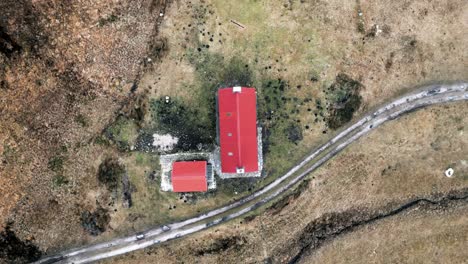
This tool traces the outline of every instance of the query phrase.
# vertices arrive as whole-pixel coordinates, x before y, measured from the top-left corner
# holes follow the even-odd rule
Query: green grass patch
[[[237,34],[236,26],[232,23],[228,26],[228,30],[235,32],[224,45],[231,54],[240,54],[249,59],[249,62],[267,63],[271,63],[273,59],[279,59],[282,64],[277,67],[283,67],[292,66],[289,70],[293,70],[296,76],[305,78],[309,71],[320,71],[326,68],[327,59],[321,54],[316,21],[306,14],[294,15],[280,3],[270,4],[260,1],[243,0],[230,3],[219,0],[214,0],[213,4],[216,15],[227,20],[229,24],[231,19],[244,25],[245,29]],[[327,47],[328,51],[335,50],[333,47]],[[302,8],[300,3],[294,8]],[[288,20],[284,20],[283,16],[289,16]],[[261,65],[255,65],[260,66],[257,70],[261,70]]]
[[[109,146],[110,144],[109,140],[103,135],[99,135],[94,138],[94,143],[98,145],[105,146]]]
[[[225,59],[220,53],[212,53],[205,49],[199,50],[190,50],[187,54],[188,60],[194,67],[196,71],[196,83],[199,99],[210,107],[207,110],[215,109],[215,99],[216,91],[221,87],[244,86],[249,86],[253,85],[253,74],[245,60],[239,57],[235,57],[230,59]]]
[[[58,174],[54,176],[52,180],[53,186],[57,188],[67,184],[69,183],[68,179],[63,175],[62,174]]]
[[[139,153],[136,153],[135,157],[135,161],[136,165],[143,165],[146,161],[145,155],[143,153],[137,152]]]
[[[119,17],[117,15],[113,14],[110,15],[106,17],[100,18],[98,22],[99,27],[102,27],[111,23],[115,22],[119,20]]]
[[[257,91],[258,119],[263,129],[263,149],[265,157],[265,163],[268,167],[276,162],[275,171],[275,176],[286,170],[291,163],[283,157],[288,156],[302,139],[302,126],[297,122],[299,112],[297,106],[302,104],[304,100],[291,96],[291,88],[288,81],[278,78],[274,78],[268,73],[263,73],[254,74],[253,67],[245,58],[239,56],[231,59],[223,58],[220,54],[212,53],[206,50],[196,51],[191,50],[188,54],[189,61],[193,64],[196,70],[196,80],[193,88],[199,101],[200,108],[197,117],[209,124],[209,134],[216,136],[216,91],[221,87],[228,87],[240,85],[256,87]],[[234,192],[225,190],[227,195],[232,196]],[[239,192],[243,192],[242,188],[237,188]]]
[[[152,113],[154,124],[153,129],[163,134],[167,133],[179,138],[176,150],[191,150],[196,149],[200,143],[204,146],[211,146],[214,142],[215,136],[215,123],[199,110],[199,107],[195,106],[194,107],[187,105],[178,98],[173,98],[168,102],[164,99],[166,98],[162,97],[158,99],[152,99],[150,102],[150,109]]]
[[[185,151],[194,150],[199,150],[200,143],[203,149],[211,150],[216,142],[216,93],[219,88],[239,85],[246,86],[253,86],[253,81],[252,74],[243,60],[237,58],[231,59],[226,61],[221,55],[212,53],[205,50],[200,51],[196,50],[192,50],[187,53],[189,61],[194,67],[196,71],[196,81],[192,84],[184,84],[186,89],[194,90],[193,97],[194,101],[190,105],[178,98],[171,98],[167,103],[165,97],[150,100],[150,108],[152,115],[153,125],[145,130],[152,131],[158,131],[158,133],[167,133],[179,138],[178,144],[174,150],[176,151],[181,150]]]
[[[55,172],[59,172],[62,171],[64,162],[64,157],[62,156],[55,156],[51,158],[48,163],[48,168]]]
[[[177,195],[173,193],[162,193],[160,190],[160,181],[159,177],[151,179],[149,175],[160,170],[159,164],[159,160],[157,155],[140,152],[133,152],[125,161],[130,183],[136,189],[132,193],[132,206],[128,210],[128,215],[145,216],[145,219],[141,219],[140,223],[149,224],[159,224],[167,222],[171,220],[169,214],[168,207],[176,201]]]
[[[78,114],[75,118],[75,122],[76,122],[82,126],[83,127],[88,127],[89,125],[89,120],[82,114]]]
[[[11,163],[16,162],[16,161],[18,158],[18,153],[16,149],[7,144],[4,144],[3,147],[3,152],[2,154],[6,162]]]
[[[363,17],[363,12],[361,6],[361,4],[359,0],[357,0],[356,10],[357,16],[357,23],[356,28],[357,26],[357,31],[362,34],[365,34],[366,32],[365,25],[365,21]]]
[[[112,141],[117,144],[119,148],[124,150],[128,150],[130,146],[134,144],[138,136],[138,127],[136,123],[132,120],[122,116],[119,116],[115,122],[105,130],[105,136]],[[97,143],[105,143],[99,139]]]
[[[217,181],[217,189],[215,190],[215,194],[217,193],[221,193],[225,195],[233,197],[233,196],[237,195],[241,195],[245,194],[254,190],[256,185],[260,182],[260,178],[240,178],[226,179],[222,179],[218,178]]]

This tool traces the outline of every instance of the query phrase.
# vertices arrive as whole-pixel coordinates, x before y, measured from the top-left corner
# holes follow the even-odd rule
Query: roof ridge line
[[[240,135],[241,134],[240,131],[240,106],[239,99],[240,93],[236,93],[236,114],[237,132],[236,130],[237,136],[237,142],[238,160],[238,167],[241,168],[242,166],[242,149]]]

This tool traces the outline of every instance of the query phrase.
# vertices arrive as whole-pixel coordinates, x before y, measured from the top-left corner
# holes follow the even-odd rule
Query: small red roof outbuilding
[[[243,87],[231,87],[218,90],[218,111],[219,129],[221,168],[222,173],[239,173],[256,172],[259,170],[258,159],[257,125],[256,104],[256,93],[255,88]]]
[[[179,161],[173,163],[173,165],[171,177],[173,189],[174,192],[207,192],[207,161]]]

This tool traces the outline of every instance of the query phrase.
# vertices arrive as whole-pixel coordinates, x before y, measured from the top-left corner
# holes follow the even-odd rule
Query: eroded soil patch
[[[201,256],[208,254],[218,254],[228,250],[233,249],[239,248],[242,244],[246,243],[246,239],[244,237],[234,236],[232,237],[228,237],[215,240],[212,244],[205,248],[199,249],[196,253],[196,255]]]

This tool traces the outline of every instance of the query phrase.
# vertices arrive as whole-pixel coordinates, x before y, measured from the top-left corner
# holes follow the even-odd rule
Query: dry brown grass
[[[375,224],[366,226],[354,232],[342,236],[309,255],[304,256],[299,263],[441,263],[445,262],[462,263],[467,259],[466,246],[468,227],[467,223],[468,209],[467,204],[446,210],[438,210],[428,213],[423,211],[413,210],[403,215],[389,218]]]
[[[227,224],[163,245],[109,260],[109,263],[177,263],[178,261],[212,263],[234,263],[240,260],[245,263],[257,263],[271,257],[277,262],[285,262],[297,253],[296,244],[301,233],[308,223],[328,213],[335,212],[343,212],[359,208],[364,211],[384,207],[389,204],[401,204],[418,197],[429,197],[434,194],[447,192],[467,187],[468,167],[466,163],[468,141],[465,135],[468,109],[465,102],[449,105],[432,107],[418,111],[386,124],[369,135],[355,143],[324,166],[310,175],[311,181],[308,188],[296,199],[290,200],[289,205],[274,215],[268,211],[245,223],[242,219],[234,220]],[[210,247],[216,240],[234,236],[244,237],[247,242],[235,248],[229,248],[214,254],[200,256],[195,254],[197,250]],[[385,220],[385,225],[397,228],[402,232],[423,226],[423,222],[419,223],[418,217],[432,219],[433,215],[430,210],[428,215],[417,216],[415,225],[399,225],[400,218],[405,223],[412,220],[411,214]],[[443,214],[436,215],[435,221],[440,221],[441,225],[432,225],[446,231],[448,237],[454,229],[449,224],[459,225],[461,229],[466,227],[461,220],[455,220],[463,211],[452,216],[448,216],[447,224],[442,224]],[[358,234],[350,233],[344,241],[349,241],[373,230],[372,226],[366,227]],[[452,178],[445,177],[443,173],[448,165],[455,167],[458,176]],[[450,245],[452,239],[447,239],[447,244],[441,243],[436,246],[443,251],[446,247],[448,255],[453,250]],[[417,246],[420,237],[411,240],[409,236],[406,243]],[[431,245],[422,245],[421,253]],[[333,255],[329,254],[327,258],[332,259]],[[376,237],[374,243],[379,243]]]
[[[115,152],[111,148],[94,144],[93,139],[112,121],[143,66],[142,61],[151,53],[149,47],[157,33],[157,21],[161,7],[160,1],[102,1],[69,3],[64,1],[4,1],[0,4],[3,14],[0,24],[13,39],[24,46],[21,52],[9,58],[0,53],[0,77],[2,84],[0,91],[0,191],[2,198],[0,202],[0,229],[8,220],[13,222],[12,228],[21,239],[30,239],[44,250],[83,243],[89,239],[80,226],[79,218],[82,210],[91,209],[96,206],[96,198],[108,196],[96,183],[96,170],[102,157]],[[50,160],[61,160],[61,165],[53,171],[48,164]],[[54,179],[61,176],[69,183],[64,184]],[[34,38],[46,39],[35,46]]]
[[[93,140],[114,117],[135,80],[141,78],[140,89],[151,89],[151,97],[166,95],[183,98],[188,105],[197,103],[193,96],[200,89],[195,79],[196,71],[185,57],[201,44],[210,44],[209,50],[228,58],[242,57],[258,79],[282,78],[290,82],[290,88],[284,93],[290,97],[324,98],[323,88],[328,86],[341,71],[363,83],[363,106],[357,115],[415,86],[436,81],[467,79],[466,65],[467,53],[463,51],[468,37],[466,23],[466,2],[394,1],[362,2],[364,34],[357,31],[357,10],[355,2],[329,1],[239,1],[235,4],[214,0],[210,1],[177,1],[166,12],[160,35],[168,40],[169,52],[161,61],[151,57],[150,44],[155,40],[160,1],[110,1],[78,2],[61,6],[59,1],[33,3],[42,32],[51,38],[38,54],[25,53],[8,62],[9,66],[0,75],[9,83],[9,89],[0,89],[0,175],[0,190],[3,198],[0,202],[0,224],[10,219],[15,222],[13,228],[21,238],[30,238],[44,250],[104,240],[118,234],[158,223],[164,219],[174,219],[194,214],[198,210],[217,206],[231,198],[220,196],[193,207],[156,216],[146,205],[123,212],[119,206],[109,208],[116,209],[110,230],[97,239],[86,235],[80,225],[79,216],[83,209],[92,210],[99,203],[109,202],[109,193],[98,184],[95,177],[100,161],[108,155],[118,155],[131,168],[133,180],[137,186],[144,186],[145,170],[152,166],[134,164],[130,155],[119,153],[112,147],[95,144]],[[250,262],[258,262],[282,248],[287,241],[296,237],[302,226],[327,212],[340,211],[359,204],[372,207],[438,191],[444,192],[466,184],[466,177],[443,178],[441,173],[448,165],[455,166],[456,173],[466,173],[466,147],[466,104],[436,108],[421,111],[385,126],[359,142],[315,173],[309,189],[274,217],[267,213],[246,225],[239,225],[239,221],[193,236],[189,239],[146,251],[159,253],[161,261],[174,262],[195,258],[190,249],[209,245],[211,240],[229,234],[241,234],[247,238],[247,246],[241,246],[237,253],[231,250],[218,255],[205,256],[200,260],[208,262],[234,262],[237,258]],[[304,139],[299,146],[281,145],[266,158],[266,167],[277,167],[276,174],[287,168],[315,146],[329,138],[331,133],[323,134],[324,122],[313,123],[314,116],[306,110],[315,104],[310,102],[299,106],[300,113],[292,117],[311,127],[304,130]],[[63,173],[70,183],[59,188],[52,183],[56,173],[47,168],[48,160],[64,155]],[[141,206],[154,191],[141,187],[135,197]],[[196,25],[199,7],[212,10],[201,25]],[[376,23],[385,31],[375,37],[365,37]],[[143,213],[144,220],[132,226],[129,213]],[[200,33],[202,29],[215,35],[213,43]],[[11,32],[18,30],[18,21],[11,20],[8,28]],[[247,26],[243,31],[230,22],[231,18]],[[87,127],[75,121],[78,114],[86,118]],[[178,197],[168,195],[165,202],[172,203]],[[153,262],[152,258],[144,258],[136,254],[141,261]],[[149,56],[155,66],[146,68]],[[297,227],[292,233],[285,225]],[[318,77],[318,81],[310,81],[312,75]]]

